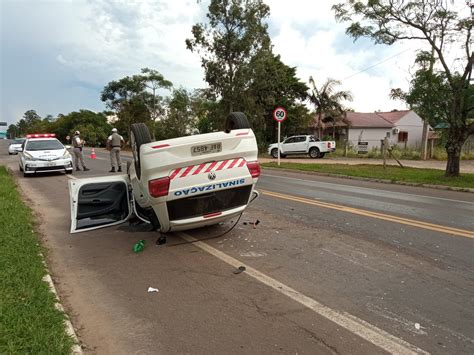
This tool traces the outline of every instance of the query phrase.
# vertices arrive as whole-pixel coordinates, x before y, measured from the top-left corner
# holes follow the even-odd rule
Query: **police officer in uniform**
[[[72,141],[73,145],[73,150],[75,159],[74,159],[77,172],[78,171],[80,171],[79,162],[80,162],[82,166],[84,171],[88,171],[91,169],[88,169],[85,165],[83,158],[83,154],[82,152],[85,142],[84,140],[80,138],[80,133],[79,131],[75,131]]]
[[[107,144],[110,150],[111,170],[108,172],[122,172],[121,159],[120,154],[122,143],[124,143],[123,137],[117,133],[117,129],[113,127],[112,134],[108,138]]]

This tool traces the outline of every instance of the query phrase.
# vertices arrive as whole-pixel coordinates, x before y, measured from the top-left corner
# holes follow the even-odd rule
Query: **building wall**
[[[410,111],[396,123],[394,128],[398,128],[401,132],[402,131],[408,132],[408,139],[406,143],[407,147],[415,148],[419,148],[421,147],[423,127],[423,121],[414,111]],[[401,148],[405,147],[405,142],[398,142],[398,134],[393,134],[392,144],[396,144]]]
[[[391,144],[394,144],[393,136],[392,132],[392,128],[355,128],[349,128],[349,134],[348,141],[349,139],[349,144],[355,148],[357,147],[357,142],[359,141],[359,137],[362,136],[360,140],[368,142],[368,147],[369,151],[374,148],[381,148],[381,142],[386,136],[387,132],[390,133]]]

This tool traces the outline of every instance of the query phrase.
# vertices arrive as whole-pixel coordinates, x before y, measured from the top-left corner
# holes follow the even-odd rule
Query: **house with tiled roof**
[[[359,112],[346,112],[344,119],[336,122],[336,126],[338,133],[340,139],[347,139],[350,145],[354,147],[358,145],[358,142],[368,142],[368,146],[369,150],[375,147],[380,148],[381,142],[385,137],[389,138],[391,145],[397,145],[404,149],[406,147],[417,148],[421,147],[423,127],[423,120],[413,110],[405,110],[401,111],[363,113]],[[324,134],[332,135],[332,126],[331,122],[324,125]],[[317,134],[317,117],[312,125],[314,134]]]

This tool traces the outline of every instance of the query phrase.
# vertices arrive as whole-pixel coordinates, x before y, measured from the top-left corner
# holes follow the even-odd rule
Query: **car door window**
[[[286,139],[283,144],[290,144],[295,142],[295,138],[293,137]]]

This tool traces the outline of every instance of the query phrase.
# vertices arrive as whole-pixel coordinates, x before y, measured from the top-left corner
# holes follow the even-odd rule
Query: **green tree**
[[[452,96],[452,94],[447,79],[443,72],[433,70],[435,59],[429,52],[422,51],[417,54],[415,62],[417,69],[411,80],[408,93],[399,88],[392,89],[390,93],[390,98],[403,101],[409,105],[410,109],[415,111],[425,120],[427,120],[430,125],[434,126],[443,122],[447,122],[450,112],[450,107],[449,103],[452,99],[445,99]]]
[[[19,129],[16,124],[10,124],[7,130],[7,136],[11,138],[9,139],[15,138],[20,136]]]
[[[41,117],[37,114],[35,110],[29,110],[24,113],[23,117],[25,121],[28,126],[31,126],[41,120]]]
[[[155,132],[154,125],[155,121],[163,111],[162,98],[157,92],[160,89],[171,89],[172,83],[164,78],[158,71],[147,68],[143,68],[140,74],[125,77],[118,80],[109,82],[104,88],[101,94],[101,100],[106,104],[107,108],[114,110],[117,114],[119,118],[117,125],[121,128],[122,132],[127,136],[132,123],[143,122],[149,124],[152,132]]]
[[[188,135],[192,134],[196,126],[196,118],[193,113],[191,96],[185,89],[182,88],[173,90],[171,97],[167,101],[167,106],[166,115],[164,118],[157,122],[157,131],[155,132],[157,139],[169,139]]]
[[[460,157],[462,145],[470,134],[474,134],[474,124],[470,119],[474,107],[472,103],[472,91],[470,82],[474,60],[474,54],[471,50],[472,43],[471,34],[474,21],[470,15],[464,17],[454,10],[454,2],[447,0],[434,1],[430,0],[416,0],[412,1],[394,0],[384,0],[350,1],[332,6],[337,20],[350,23],[346,32],[355,39],[362,37],[368,37],[376,42],[390,45],[397,42],[411,40],[420,40],[429,45],[433,50],[440,64],[440,72],[445,79],[452,94],[443,99],[448,100],[449,112],[445,120],[449,126],[447,136],[446,149],[448,156],[445,176],[458,176],[460,172]],[[449,52],[457,49],[464,53],[460,59],[451,64],[447,57]]]
[[[225,114],[234,111],[242,97],[242,92],[249,80],[248,71],[248,64],[257,51],[261,48],[263,43],[268,40],[267,26],[263,21],[269,14],[269,7],[260,0],[211,0],[207,14],[208,24],[199,23],[193,26],[192,31],[193,39],[186,39],[186,45],[189,50],[198,52],[201,56],[202,66],[205,72],[205,80],[209,85],[210,91],[221,99]]]
[[[55,134],[61,141],[65,142],[67,136],[73,137],[74,131],[78,130],[81,132],[81,136],[85,139],[88,145],[94,146],[105,145],[106,140],[111,130],[111,126],[107,123],[107,119],[104,113],[98,113],[88,110],[78,110],[70,113],[66,115],[60,114],[56,120],[50,124],[50,131]]]
[[[288,118],[282,126],[283,134],[295,134],[304,129],[306,131],[309,119],[309,113],[306,107],[301,103],[309,97],[307,96],[308,87],[296,77],[296,68],[287,66],[281,61],[280,56],[273,53],[268,42],[252,59],[249,66],[249,76],[251,79],[245,92],[242,102],[245,106],[245,110],[248,114],[261,149],[266,148],[267,144],[275,142],[277,131],[277,124],[273,119],[273,112],[276,107],[281,106],[285,108],[287,112]]]
[[[310,96],[310,101],[314,104],[317,117],[318,138],[322,138],[322,123],[323,121],[332,123],[333,131],[333,139],[335,136],[335,127],[338,119],[344,117],[343,113],[347,110],[342,103],[343,100],[352,101],[352,94],[348,91],[335,91],[336,86],[341,85],[340,81],[328,78],[319,89],[316,86],[314,79],[310,76],[309,81],[312,86],[312,92]]]

